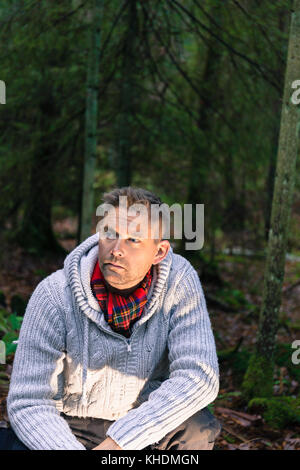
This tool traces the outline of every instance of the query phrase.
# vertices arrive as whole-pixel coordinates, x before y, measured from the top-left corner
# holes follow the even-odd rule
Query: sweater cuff
[[[161,424],[157,423],[152,425],[149,422],[149,416],[144,415],[141,422],[141,416],[136,416],[136,410],[131,410],[127,415],[119,419],[112,424],[107,431],[106,436],[110,437],[120,446],[122,450],[141,450],[154,443],[157,441],[157,433],[160,434],[161,428]],[[149,434],[150,429],[153,435],[152,440]]]

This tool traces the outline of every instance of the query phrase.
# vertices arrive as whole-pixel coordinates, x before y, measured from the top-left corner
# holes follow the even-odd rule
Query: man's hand
[[[107,437],[103,442],[91,450],[122,450],[122,449],[114,440],[109,437]]]

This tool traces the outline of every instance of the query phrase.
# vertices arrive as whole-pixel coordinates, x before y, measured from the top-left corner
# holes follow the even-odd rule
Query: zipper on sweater
[[[131,346],[130,342],[125,339],[124,336],[118,333],[113,332],[108,330],[107,329],[102,327],[102,325],[98,325],[102,331],[103,331],[115,337],[122,339],[126,343],[127,347],[127,352],[131,352]],[[133,335],[132,333],[131,337],[131,339]]]

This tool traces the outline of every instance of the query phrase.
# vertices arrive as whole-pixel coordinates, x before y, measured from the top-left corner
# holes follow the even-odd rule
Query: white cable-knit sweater
[[[90,280],[98,254],[99,233],[83,242],[67,256],[63,268],[53,273],[38,284],[31,297],[24,317],[14,360],[7,405],[11,426],[19,438],[29,449],[46,450],[71,449],[85,450],[59,412],[72,416],[101,418],[114,421],[106,433],[123,448],[139,450],[159,441],[168,433],[194,414],[215,400],[219,389],[219,371],[214,338],[202,288],[197,272],[185,258],[174,253],[172,247],[164,260],[154,267],[153,280],[141,318],[134,324],[131,336],[127,338],[113,331],[107,323],[98,303],[91,290]]]

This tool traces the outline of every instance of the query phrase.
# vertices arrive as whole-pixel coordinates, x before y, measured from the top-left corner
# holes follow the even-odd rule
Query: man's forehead
[[[104,216],[105,221],[111,223],[125,223],[129,224],[132,221],[136,220],[137,218],[141,219],[145,219],[148,220],[148,212],[143,212],[138,214],[134,213],[134,214],[128,210],[121,208],[121,209],[117,207],[118,208],[110,209],[107,214],[107,215]]]
[[[133,215],[129,210],[122,208],[117,207],[109,210],[106,215],[102,218],[101,223],[101,227],[107,227],[121,234],[124,233],[131,235],[136,235],[142,238],[155,238],[155,228],[152,229],[149,214],[147,208],[140,213]],[[153,237],[150,236],[150,232],[151,228],[154,235]]]
[[[111,229],[121,235],[123,234],[140,237],[141,238],[151,238],[155,239],[158,238],[156,223],[151,223],[151,219],[147,207],[143,206],[140,211],[130,210],[130,208],[114,207],[108,209],[102,218],[100,224],[100,232],[101,228],[105,232],[107,228]]]

